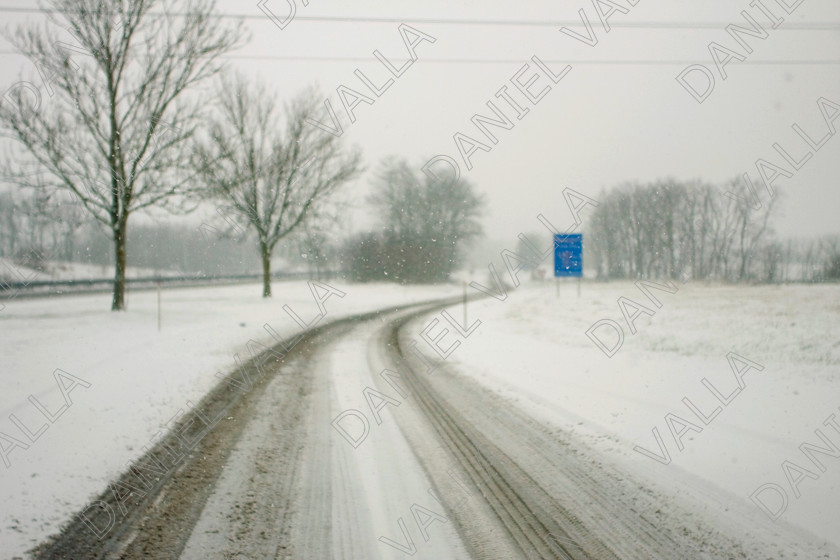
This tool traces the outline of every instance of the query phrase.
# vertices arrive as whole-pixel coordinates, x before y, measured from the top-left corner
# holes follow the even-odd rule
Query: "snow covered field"
[[[482,324],[448,359],[458,370],[477,379],[545,421],[576,433],[614,462],[648,480],[667,495],[691,495],[708,504],[709,515],[722,508],[742,507],[746,514],[743,530],[758,522],[794,523],[816,535],[815,540],[840,541],[840,285],[740,287],[674,283],[675,294],[647,286],[660,307],[631,282],[585,284],[579,299],[573,283],[562,283],[559,299],[553,282],[524,285],[503,301],[490,298],[469,305],[469,324],[480,318]],[[596,330],[604,351],[585,332],[604,318],[615,323]],[[625,319],[618,301],[620,297],[630,319]],[[632,307],[644,304],[647,314]],[[618,346],[619,328],[625,339]],[[451,315],[462,317],[457,307]]]
[[[306,282],[274,283],[274,298],[264,302],[259,284],[163,291],[162,331],[157,330],[156,292],[129,293],[127,313],[111,313],[109,294],[9,301],[0,313],[0,338],[2,342],[2,368],[0,372],[0,443],[5,461],[0,467],[0,557],[18,556],[57,530],[68,517],[82,508],[137,456],[176,415],[197,401],[220,380],[214,374],[226,374],[235,367],[234,353],[246,361],[250,356],[245,344],[251,339],[267,346],[272,339],[262,325],[268,324],[280,337],[291,336],[301,329],[283,308],[286,304],[303,322],[310,323],[320,311]],[[324,322],[354,313],[459,293],[453,286],[403,288],[395,285],[346,285],[329,283],[347,295],[333,295],[324,303],[327,313]]]

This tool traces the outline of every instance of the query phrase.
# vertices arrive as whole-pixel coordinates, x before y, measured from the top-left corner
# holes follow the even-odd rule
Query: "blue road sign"
[[[562,234],[558,235],[554,235],[554,263],[555,267],[554,274],[555,277],[582,277],[583,264],[582,251],[582,234]]]

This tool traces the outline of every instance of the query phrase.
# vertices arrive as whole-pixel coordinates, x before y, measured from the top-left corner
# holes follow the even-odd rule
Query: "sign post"
[[[158,332],[162,331],[161,330],[161,311],[162,313],[161,306],[161,281],[157,281],[157,322]]]
[[[463,306],[464,328],[465,330],[468,329],[467,320],[467,282],[465,279],[463,282]]]
[[[582,238],[582,234],[556,234],[554,237],[554,274],[557,284],[557,296],[559,299],[559,278],[564,277],[578,277],[578,298],[580,295],[580,284],[583,273]]]

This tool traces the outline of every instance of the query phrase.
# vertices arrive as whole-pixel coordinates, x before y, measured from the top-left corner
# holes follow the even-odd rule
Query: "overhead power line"
[[[334,62],[338,63],[351,62],[378,62],[374,56],[356,57],[312,56],[301,56],[232,54],[220,57],[231,60],[257,60],[287,62]],[[627,59],[623,60],[609,59],[604,60],[590,59],[550,59],[542,61],[548,64],[605,65],[676,65],[709,64],[709,60],[665,60],[645,59],[635,60]],[[414,62],[438,64],[525,64],[525,59],[453,58],[424,58],[420,57]],[[840,65],[840,59],[806,60],[807,59],[789,60],[774,59],[776,60],[750,60],[736,63],[740,66],[803,65]],[[0,50],[0,55],[26,55],[14,50]]]
[[[565,21],[503,20],[466,18],[370,17],[332,16],[315,16],[297,13],[293,20],[297,22],[350,23],[401,23],[457,25],[545,27],[585,27],[581,20]],[[683,29],[692,30],[724,28],[733,22],[671,22],[661,21],[633,22],[611,21],[609,27],[618,28],[657,29]],[[831,31],[840,29],[840,22],[786,22],[774,31],[788,30]],[[0,13],[41,14],[65,14],[70,12],[60,10],[42,9],[34,7],[0,7]],[[220,18],[246,20],[261,20],[271,23],[267,15],[261,12],[249,14],[223,13],[217,14]],[[191,17],[198,14],[187,12],[169,12],[165,14],[159,12],[148,15],[163,16]]]
[[[557,59],[542,61],[547,64],[612,65],[676,65],[709,64],[710,60],[603,60],[591,59],[585,60]],[[224,58],[234,59],[257,60],[270,60],[296,62],[360,62],[377,61],[375,57],[304,57],[273,55],[229,55]],[[420,57],[414,62],[420,62],[444,64],[523,64],[527,61],[520,59],[456,59],[424,58]],[[834,60],[752,60],[736,63],[740,65],[833,65],[840,64],[840,59]]]

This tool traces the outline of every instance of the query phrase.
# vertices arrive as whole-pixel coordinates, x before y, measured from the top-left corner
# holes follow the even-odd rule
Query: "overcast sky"
[[[592,1],[369,1],[335,2],[298,0],[295,18],[290,18],[289,0],[233,2],[219,2],[223,12],[245,16],[253,40],[229,60],[232,66],[267,82],[285,100],[309,85],[318,85],[343,124],[345,139],[360,146],[371,171],[385,154],[403,155],[419,167],[434,155],[449,155],[489,202],[485,228],[492,239],[510,239],[520,232],[540,229],[535,216],[541,212],[561,227],[571,223],[561,192],[565,186],[597,199],[600,190],[627,181],[650,181],[667,176],[721,182],[748,171],[767,200],[755,162],[760,158],[784,170],[773,186],[784,195],[775,228],[782,237],[840,233],[840,139],[831,136],[817,100],[821,98],[840,106],[840,2],[834,0],[761,0],[682,2],[659,0],[615,0],[618,9],[607,18],[607,34]],[[0,57],[3,90],[33,69],[6,44]],[[470,120],[476,113],[495,118],[486,104],[490,99],[514,124],[512,129],[489,127],[498,142],[494,144]],[[399,68],[410,55],[399,30],[402,22],[426,36],[409,36],[417,60],[396,79],[372,53],[375,49]],[[748,25],[742,11],[766,29],[766,39],[740,35],[750,53],[724,30],[728,24]],[[707,68],[686,75],[700,95],[712,75],[716,83],[701,104],[675,78],[694,62]],[[374,100],[356,105],[352,124],[336,89],[342,85]],[[483,143],[490,151],[475,150],[466,162],[453,138],[456,132]],[[528,90],[534,97],[551,88],[534,104],[511,81],[526,62],[531,65],[519,76],[522,83],[539,74]],[[353,197],[362,204],[369,191],[369,173],[350,187]],[[713,41],[720,45],[719,58],[730,56],[724,81],[708,47]],[[528,111],[520,120],[509,102],[494,96],[504,85],[511,98]],[[353,72],[357,70],[378,88],[393,77],[394,83],[378,97]],[[826,139],[820,150],[811,149],[792,127],[794,122],[815,142]],[[801,169],[795,170],[772,145],[778,144]],[[4,0],[0,7],[29,7],[29,2]],[[559,75],[568,64],[571,69],[555,84],[546,72]],[[591,24],[591,36],[581,21],[580,9]],[[10,24],[25,17],[6,13]],[[325,107],[322,121],[331,124]],[[262,10],[274,13],[274,23]],[[544,62],[542,71],[532,59]]]

